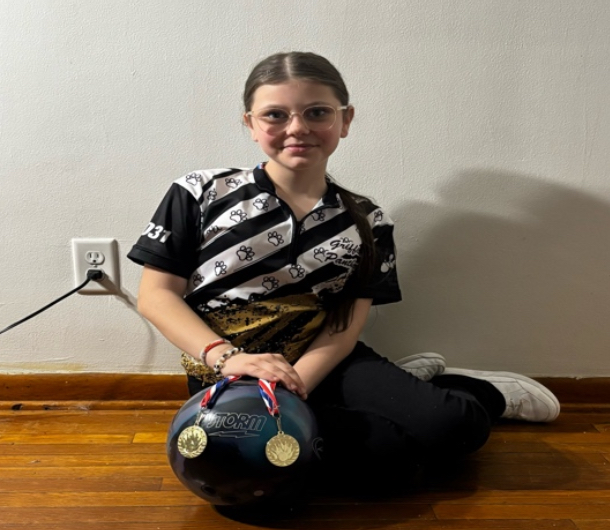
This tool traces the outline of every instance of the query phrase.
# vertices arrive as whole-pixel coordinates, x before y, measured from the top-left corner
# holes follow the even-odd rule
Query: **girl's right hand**
[[[222,374],[226,376],[231,375],[243,375],[278,383],[298,395],[304,400],[307,398],[307,391],[305,385],[296,371],[286,360],[281,354],[266,353],[262,354],[246,354],[242,353],[230,357],[225,363]]]

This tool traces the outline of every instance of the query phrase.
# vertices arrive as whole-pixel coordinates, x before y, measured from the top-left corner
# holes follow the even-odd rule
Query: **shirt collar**
[[[267,192],[276,197],[275,187],[273,183],[264,168],[264,163],[259,163],[253,171],[255,184],[263,191]],[[340,207],[340,204],[337,187],[328,175],[326,177],[327,189],[319,204],[328,207]]]

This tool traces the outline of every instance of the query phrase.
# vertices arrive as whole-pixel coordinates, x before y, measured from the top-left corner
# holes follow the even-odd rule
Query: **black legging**
[[[438,376],[427,383],[403,370],[362,343],[358,343],[354,350],[310,395],[308,402],[315,412],[323,432],[325,460],[351,468],[355,464],[373,471],[387,465],[394,466],[420,464],[429,458],[452,458],[478,450],[488,439],[492,422],[501,415],[505,407],[504,398],[494,386],[486,381],[455,375]]]

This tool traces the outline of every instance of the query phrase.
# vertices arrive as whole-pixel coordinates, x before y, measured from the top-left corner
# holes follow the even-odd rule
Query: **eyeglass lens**
[[[293,118],[297,114],[305,121],[307,127],[313,131],[318,131],[330,129],[336,121],[336,111],[333,107],[327,106],[312,106],[300,113],[290,113],[285,110],[279,109],[266,109],[253,114],[263,129],[267,132],[280,131],[286,128]]]

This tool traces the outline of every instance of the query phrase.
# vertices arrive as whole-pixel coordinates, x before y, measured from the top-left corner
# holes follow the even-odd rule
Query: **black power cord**
[[[100,270],[90,269],[87,272],[87,279],[80,285],[57,299],[31,314],[1,330],[0,329],[0,334],[2,334],[34,317],[48,309],[54,305],[75,293],[82,289],[92,280],[99,282],[104,278],[104,272]]]

